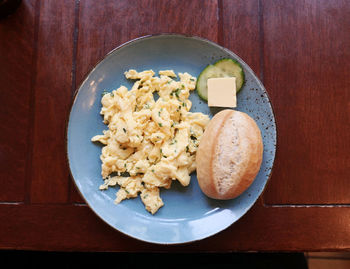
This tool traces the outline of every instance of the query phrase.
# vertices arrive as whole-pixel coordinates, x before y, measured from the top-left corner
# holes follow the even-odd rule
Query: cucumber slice
[[[240,64],[236,61],[232,59],[226,58],[218,61],[213,65],[208,65],[200,74],[197,80],[196,88],[199,96],[207,102],[208,96],[207,91],[207,81],[209,78],[232,77],[236,77],[236,89],[237,93],[242,87],[244,83],[244,73],[242,68]]]
[[[236,77],[236,92],[237,94],[242,87],[244,83],[244,74],[243,69],[239,63],[236,60],[232,59],[226,58],[216,62],[214,65],[215,66],[221,69],[227,76],[232,77]]]
[[[197,92],[200,97],[206,101],[208,100],[208,96],[207,81],[209,78],[213,78],[224,77],[226,76],[224,72],[219,68],[213,65],[208,65],[200,74],[197,80],[196,86]]]

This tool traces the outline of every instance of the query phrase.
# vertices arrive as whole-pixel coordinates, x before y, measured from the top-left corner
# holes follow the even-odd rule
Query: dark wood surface
[[[24,0],[16,13],[0,21],[0,119],[2,123],[0,135],[0,249],[63,250],[86,251],[221,251],[287,251],[350,250],[350,34],[350,2],[338,0],[277,1],[269,0],[172,0],[104,1],[80,0],[54,1]],[[181,246],[159,246],[132,239],[110,228],[89,209],[77,192],[70,176],[66,160],[65,127],[73,94],[91,68],[110,50],[126,41],[140,36],[164,32],[172,32],[200,36],[221,44],[241,56],[252,68],[264,83],[272,102],[278,127],[278,139],[276,159],[273,174],[263,194],[251,210],[240,220],[224,231],[210,238]]]

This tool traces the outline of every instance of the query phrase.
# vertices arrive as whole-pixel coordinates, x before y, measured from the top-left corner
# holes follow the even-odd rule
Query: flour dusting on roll
[[[263,155],[263,144],[260,130],[255,122],[250,116],[245,113],[233,110],[227,109],[216,114],[209,123],[203,135],[197,151],[196,161],[197,165],[197,176],[200,187],[207,196],[216,199],[232,199],[243,193],[253,182],[260,169]]]

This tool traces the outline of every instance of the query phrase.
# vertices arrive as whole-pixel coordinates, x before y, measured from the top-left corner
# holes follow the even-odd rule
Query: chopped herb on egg
[[[122,177],[130,177],[130,176],[129,172],[125,171],[126,172],[121,172],[120,175]]]
[[[124,73],[127,79],[137,80],[129,91],[124,86],[110,92],[104,91],[102,95],[110,94],[101,101],[103,108],[100,113],[104,115],[103,122],[108,125],[109,132],[91,139],[94,141],[100,140],[107,143],[100,157],[102,161],[102,176],[104,180],[113,176],[124,177],[105,181],[105,185],[119,184],[121,192],[117,193],[116,204],[125,199],[140,195],[147,211],[154,214],[162,205],[159,195],[159,187],[147,182],[154,177],[161,181],[161,186],[168,186],[169,179],[177,179],[181,182],[187,182],[188,176],[192,170],[196,152],[195,144],[199,144],[201,135],[188,131],[196,118],[197,113],[192,117],[188,117],[193,113],[188,111],[192,103],[188,100],[191,91],[195,89],[196,78],[188,74],[181,75],[179,80],[172,78],[173,70],[165,70],[164,76],[160,73],[158,78],[151,69],[140,72],[131,69]],[[187,169],[188,174],[174,176],[172,170],[167,172],[167,164],[173,164],[177,168],[182,161],[186,161],[186,165],[181,165],[181,168]],[[198,119],[210,121],[207,115],[201,114]],[[201,134],[205,127],[196,126]],[[158,178],[158,171],[162,171],[162,175]]]
[[[171,145],[173,145],[178,142],[177,141],[175,138],[170,144]]]

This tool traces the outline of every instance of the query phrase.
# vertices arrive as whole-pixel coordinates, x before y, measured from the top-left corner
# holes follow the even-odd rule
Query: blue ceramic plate
[[[276,140],[276,129],[274,116],[268,96],[262,84],[250,68],[236,55],[230,51],[212,42],[201,38],[170,34],[164,34],[139,38],[126,43],[110,52],[90,73],[81,85],[77,93],[70,113],[67,131],[67,147],[70,170],[77,187],[91,209],[103,220],[112,227],[125,234],[143,241],[164,244],[176,244],[194,241],[209,237],[227,228],[245,214],[253,205],[263,190],[270,176],[275,156]],[[100,191],[99,187],[103,182],[101,175],[101,162],[99,158],[101,151],[101,146],[97,143],[91,143],[90,138],[108,128],[103,123],[99,113],[101,108],[101,95],[104,90],[110,91],[124,85],[129,88],[133,84],[124,78],[123,72],[131,68],[139,71],[152,68],[155,72],[166,69],[172,69],[176,72],[188,72],[196,77],[209,64],[213,63],[222,58],[232,58],[240,62],[244,69],[246,80],[244,87],[238,94],[238,110],[246,112],[255,119],[262,132],[264,147],[263,162],[259,173],[254,182],[247,191],[237,198],[229,201],[221,201],[208,198],[200,190],[195,173],[192,174],[191,182],[188,187],[183,187],[175,181],[169,190],[161,189],[161,196],[165,204],[154,216],[146,211],[140,198],[125,200],[118,205],[114,204],[117,188],[110,188],[105,191]],[[194,90],[189,99],[194,103],[191,110],[209,114],[211,118],[217,111],[209,109],[206,102],[202,101]]]

